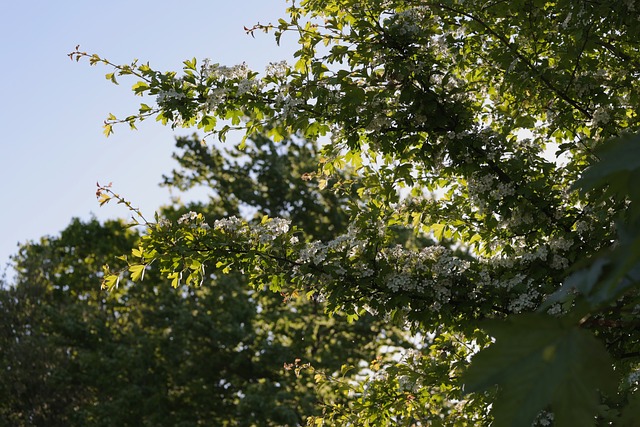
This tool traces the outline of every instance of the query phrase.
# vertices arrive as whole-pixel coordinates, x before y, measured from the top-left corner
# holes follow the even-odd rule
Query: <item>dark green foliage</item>
[[[585,331],[573,326],[569,322],[542,315],[514,316],[505,322],[488,323],[485,328],[490,335],[495,338],[496,343],[476,355],[471,366],[464,374],[467,392],[489,391],[493,385],[499,385],[498,398],[493,408],[496,419],[495,426],[531,426],[539,413],[550,406],[555,416],[555,425],[559,427],[584,426],[594,426],[599,403],[598,392],[615,393],[617,380],[611,365],[611,360],[604,346]]]
[[[13,426],[265,426],[302,425],[305,417],[318,412],[317,401],[329,393],[316,390],[311,378],[298,377],[283,368],[297,359],[330,373],[339,370],[343,363],[367,363],[376,357],[378,345],[393,342],[391,330],[367,315],[351,326],[340,316],[326,317],[321,301],[252,290],[241,274],[207,274],[204,286],[173,289],[152,266],[145,273],[145,280],[137,284],[124,280],[110,292],[99,289],[103,263],[119,269],[125,263],[116,257],[134,244],[140,236],[120,222],[74,221],[58,236],[23,245],[14,259],[18,273],[14,284],[4,284],[0,292],[0,357],[3,370],[0,376],[0,418]],[[327,236],[343,228],[343,214],[333,195],[323,198],[300,176],[312,167],[314,153],[312,147],[292,144],[289,150],[278,153],[272,143],[246,150],[246,160],[237,164],[213,151],[193,161],[207,164],[207,175],[199,177],[196,163],[189,166],[196,171],[193,180],[205,179],[213,192],[211,204],[199,206],[211,220],[230,214],[240,214],[239,207],[288,215],[309,232]],[[178,218],[187,208],[175,207],[164,211],[168,218]],[[199,144],[196,140],[180,139],[178,146]],[[205,163],[216,156],[218,165]]]

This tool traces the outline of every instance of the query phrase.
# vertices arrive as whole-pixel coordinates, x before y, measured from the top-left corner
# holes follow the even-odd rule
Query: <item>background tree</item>
[[[253,291],[241,274],[206,274],[204,286],[175,289],[152,268],[146,271],[142,286],[123,279],[110,293],[99,289],[104,263],[116,269],[127,264],[116,256],[135,245],[140,235],[120,222],[74,221],[59,235],[23,245],[15,258],[17,273],[14,284],[4,284],[0,292],[2,374],[0,378],[0,418],[12,426],[80,425],[85,426],[301,425],[308,414],[318,413],[317,400],[334,393],[331,389],[317,390],[311,378],[298,379],[294,374],[296,367],[311,363],[329,373],[340,373],[342,364],[366,365],[379,355],[379,345],[406,345],[397,330],[370,317],[350,326],[341,314],[327,319],[322,301]],[[288,216],[309,234],[327,238],[344,229],[345,216],[340,199],[331,193],[322,194],[301,177],[318,165],[313,145],[290,141],[286,150],[261,137],[250,142],[241,159],[234,159],[215,149],[204,149],[196,138],[178,138],[180,169],[165,179],[167,183],[185,189],[202,182],[212,191],[210,200],[196,207],[211,220],[244,213],[249,218],[269,213]],[[162,211],[168,219],[187,221],[194,207],[176,205]],[[284,371],[284,364],[291,365],[291,372]]]
[[[246,273],[254,287],[326,299],[328,311],[343,310],[353,318],[368,311],[381,318],[404,322],[423,335],[432,333],[455,347],[445,350],[448,384],[455,396],[474,391],[453,410],[467,423],[490,406],[496,425],[529,426],[533,422],[563,426],[630,424],[638,412],[638,275],[640,247],[636,182],[638,175],[638,84],[640,57],[636,1],[527,1],[487,3],[483,1],[306,0],[291,6],[277,25],[257,25],[247,31],[274,31],[277,40],[286,33],[295,33],[301,45],[294,64],[272,64],[263,75],[241,66],[228,67],[187,59],[181,73],[156,71],[147,64],[118,65],[76,49],[69,57],[112,66],[107,78],[135,75],[135,94],[156,96],[154,105],[141,104],[138,113],[120,120],[111,115],[104,126],[107,136],[116,122],[134,124],[151,116],[170,126],[194,126],[223,140],[234,129],[243,130],[245,138],[262,132],[277,142],[293,134],[310,139],[325,138],[320,165],[314,175],[319,188],[330,187],[343,197],[350,224],[342,235],[322,240],[280,218],[264,218],[260,225],[227,217],[208,227],[197,213],[185,223],[146,222],[147,231],[128,263],[135,280],[151,265],[177,284],[198,284],[201,264],[216,265],[220,274],[232,270]],[[358,389],[350,401],[334,403],[317,423],[333,420],[355,424],[414,423],[433,424],[443,419],[429,399],[442,377],[429,377],[437,353],[428,348],[414,365],[408,361],[388,367],[378,379]],[[382,393],[401,390],[399,371],[422,381],[410,393]],[[333,177],[348,165],[357,171],[352,179]],[[104,284],[111,287],[125,271],[110,271]],[[470,355],[487,346],[490,336],[496,341],[474,357],[469,369],[463,369]],[[110,188],[102,188],[103,202],[115,196]],[[413,238],[399,239],[399,234],[414,230]],[[455,342],[464,343],[468,351],[457,352]]]

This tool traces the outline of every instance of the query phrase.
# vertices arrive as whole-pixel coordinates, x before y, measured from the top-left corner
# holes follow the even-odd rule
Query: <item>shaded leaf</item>
[[[542,315],[524,315],[513,317],[503,322],[494,321],[487,325],[487,331],[497,340],[494,344],[478,353],[463,378],[466,393],[491,390],[497,384],[499,388],[498,397],[493,407],[495,426],[529,427],[540,412],[550,406],[554,412],[557,427],[594,425],[598,403],[598,390],[615,391],[616,382],[609,355],[602,344],[588,332],[568,324],[563,320]]]

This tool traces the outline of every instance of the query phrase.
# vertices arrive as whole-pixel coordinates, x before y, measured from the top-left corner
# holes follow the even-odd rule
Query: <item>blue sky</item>
[[[152,120],[145,122],[136,132],[122,126],[115,129],[115,134],[107,139],[102,135],[102,122],[110,112],[121,117],[137,111],[137,100],[130,90],[133,80],[122,80],[119,87],[110,83],[103,77],[109,70],[103,66],[90,67],[87,62],[74,63],[66,56],[78,43],[85,52],[96,53],[116,63],[128,63],[136,58],[162,70],[176,70],[181,68],[183,60],[194,57],[228,65],[244,62],[257,71],[262,71],[268,62],[290,59],[296,43],[291,37],[279,48],[271,35],[257,34],[255,39],[245,34],[243,27],[258,23],[274,22],[285,14],[286,0],[184,1],[180,2],[160,0],[93,2],[19,0],[0,4],[0,92],[3,100],[0,107],[0,272],[11,255],[16,252],[18,243],[58,234],[74,216],[87,219],[94,215],[100,219],[127,217],[128,213],[119,205],[98,206],[95,197],[96,182],[104,183],[113,182],[114,190],[131,200],[149,217],[170,198],[168,190],[158,187],[162,174],[170,172],[174,165],[171,156],[175,133]],[[178,134],[190,134],[192,130],[181,130]]]

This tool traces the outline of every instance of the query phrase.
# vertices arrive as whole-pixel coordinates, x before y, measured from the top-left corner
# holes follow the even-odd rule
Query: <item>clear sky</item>
[[[101,125],[109,112],[121,117],[136,112],[140,98],[135,98],[129,88],[136,81],[123,79],[119,87],[110,83],[103,77],[109,70],[103,66],[90,67],[86,61],[78,63],[70,61],[67,55],[80,43],[81,50],[98,54],[116,63],[128,63],[136,58],[162,70],[179,70],[183,60],[194,57],[230,65],[246,62],[253,70],[262,71],[267,63],[290,58],[295,46],[293,38],[285,39],[281,48],[277,46],[272,35],[257,34],[255,39],[245,34],[244,26],[273,22],[284,15],[286,0],[250,0],[220,1],[114,0],[107,2],[61,0],[56,2],[27,0],[1,2],[0,7],[0,206],[0,272],[19,243],[58,233],[75,217],[87,219],[94,215],[99,219],[127,217],[128,213],[121,205],[109,204],[99,208],[95,198],[96,182],[104,183],[113,182],[114,190],[131,200],[149,217],[170,198],[168,190],[158,187],[162,174],[170,172],[175,165],[171,158],[175,133],[152,120],[147,121],[134,132],[125,126],[117,127],[113,136],[104,138]],[[190,134],[192,130],[180,130],[179,135]]]

